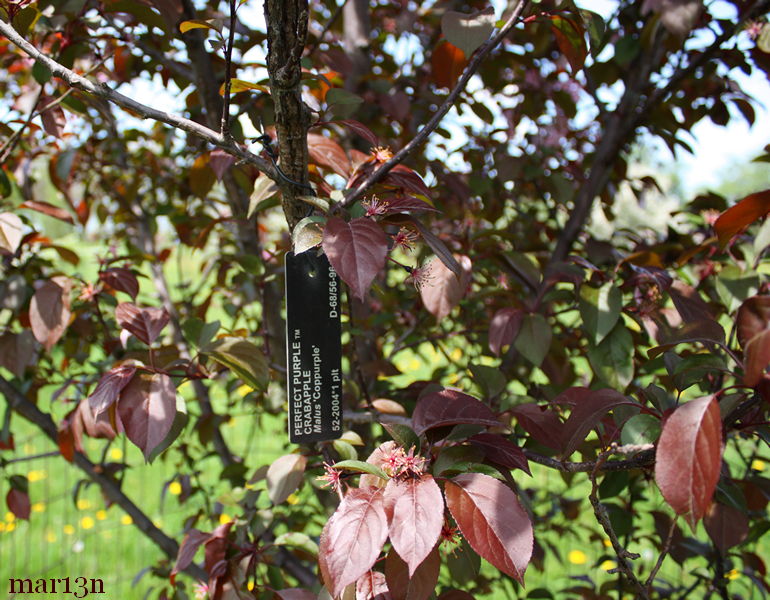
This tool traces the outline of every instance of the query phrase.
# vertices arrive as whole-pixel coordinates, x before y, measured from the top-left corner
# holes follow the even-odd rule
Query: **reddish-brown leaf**
[[[392,596],[389,592],[384,573],[370,570],[356,582],[356,600],[392,600]]]
[[[115,310],[115,316],[118,323],[121,327],[137,337],[141,341],[148,345],[152,344],[169,321],[170,317],[168,311],[164,308],[140,308],[132,303],[120,303]]]
[[[503,483],[489,476],[478,473],[460,474],[446,483],[445,492],[447,505],[461,532],[470,545],[478,554],[500,570],[522,583],[524,573],[531,557],[533,548],[533,531],[531,521],[521,505],[515,493]]]
[[[28,492],[13,488],[9,490],[6,496],[6,503],[9,509],[18,519],[29,520],[31,510],[31,506]]]
[[[420,435],[426,431],[433,428],[459,424],[471,424],[487,426],[501,426],[500,422],[492,411],[487,405],[473,397],[458,390],[446,388],[436,392],[429,393],[420,398],[413,413],[412,425],[416,433]]]
[[[736,319],[737,327],[737,338],[744,350],[745,360],[745,371],[744,382],[752,387],[758,383],[765,369],[770,362],[770,302],[770,296],[754,296],[744,301],[738,311]]]
[[[36,344],[34,336],[29,330],[24,330],[17,334],[8,332],[0,336],[0,365],[6,368],[17,376],[22,377],[27,368],[35,363],[36,349]]]
[[[115,290],[124,292],[130,296],[135,300],[139,292],[139,285],[137,276],[129,269],[121,267],[112,267],[99,272],[99,279],[106,285]]]
[[[550,15],[551,23],[551,28],[556,40],[557,45],[562,54],[566,57],[574,73],[583,68],[588,51],[582,25],[577,19],[568,18],[563,15]]]
[[[439,212],[437,209],[423,200],[409,195],[401,195],[387,198],[387,204],[384,209],[384,214],[389,215],[410,212],[423,212],[428,211]]]
[[[549,410],[544,410],[538,405],[534,403],[528,403],[520,405],[514,407],[511,412],[516,418],[519,425],[532,436],[535,440],[544,445],[557,450],[561,448],[562,442],[561,434],[562,428],[562,422],[556,414]]]
[[[463,275],[463,269],[441,239],[437,236],[418,219],[409,216],[409,221],[415,225],[426,243],[446,267],[451,271],[460,279]]]
[[[367,141],[373,146],[378,146],[380,142],[378,137],[366,126],[362,123],[356,120],[350,119],[334,121],[335,123],[344,125],[356,133],[361,137]]]
[[[440,489],[431,475],[425,474],[418,479],[413,478],[403,481],[392,479],[388,481],[385,494],[393,497],[393,510],[389,514],[389,535],[393,547],[407,564],[410,578],[438,542],[444,520],[444,505]]]
[[[420,176],[413,170],[401,164],[392,168],[383,180],[383,184],[389,185],[411,191],[411,192],[430,198],[430,191]]]
[[[582,390],[582,394],[577,395],[577,399],[574,403],[570,416],[564,424],[561,435],[562,439],[563,456],[567,457],[572,454],[585,439],[588,434],[604,417],[610,410],[618,406],[625,405],[638,406],[638,404],[628,399],[621,393],[611,389],[591,390],[584,388],[570,388],[574,390]]]
[[[754,193],[747,196],[721,214],[714,224],[714,228],[721,245],[725,245],[733,236],[770,212],[770,189]]]
[[[431,57],[431,77],[436,86],[441,87],[450,88],[454,86],[465,68],[468,62],[464,52],[446,40],[442,40],[434,50]]]
[[[66,116],[61,106],[57,104],[41,113],[41,118],[44,130],[49,134],[62,139],[66,123]],[[49,97],[45,97],[41,103],[43,107],[49,104],[53,99]]]
[[[470,285],[472,277],[472,266],[471,261],[467,256],[459,255],[456,257],[462,269],[462,274],[459,279],[440,259],[434,258],[423,268],[427,270],[426,281],[420,285],[420,295],[427,310],[440,321],[449,315],[453,309],[465,295]]]
[[[489,348],[495,355],[499,356],[503,347],[512,344],[516,337],[520,329],[524,313],[521,309],[507,307],[497,311],[492,318],[490,322],[488,338],[489,342]]]
[[[33,334],[48,352],[63,335],[69,323],[71,315],[70,306],[70,297],[71,282],[67,277],[57,276],[43,283],[36,291],[30,303],[29,316]]]
[[[485,459],[497,465],[510,469],[520,469],[531,476],[531,474],[526,456],[520,447],[498,434],[488,433],[481,433],[472,437],[468,440],[472,445],[481,449],[484,453]]]
[[[175,575],[187,568],[191,564],[198,549],[201,545],[211,538],[212,533],[206,533],[193,528],[187,532],[178,550],[176,561],[170,575],[172,586],[174,583]]]
[[[118,399],[119,395],[128,384],[136,372],[136,368],[132,366],[123,366],[115,367],[102,376],[94,391],[88,399],[93,415],[97,417]]]
[[[683,404],[675,410],[664,424],[656,451],[655,480],[665,499],[678,515],[683,515],[694,531],[697,522],[707,513],[720,473],[722,450],[722,430],[719,406],[714,397],[703,397]]]
[[[388,239],[380,226],[372,220],[364,217],[354,219],[348,223],[336,216],[328,220],[323,233],[322,247],[331,264],[345,283],[347,283],[354,295],[362,301],[375,277],[384,267],[388,251]]]
[[[388,587],[393,600],[427,600],[435,590],[440,570],[441,558],[437,545],[410,577],[407,565],[394,549],[387,554],[385,565],[385,574]]]
[[[337,174],[347,179],[351,173],[351,166],[350,161],[344,150],[337,142],[326,136],[318,134],[309,133],[307,137],[310,162],[319,166],[328,168]]]
[[[741,543],[747,538],[749,531],[749,520],[746,512],[714,501],[704,519],[704,526],[709,536],[723,555],[731,548]]]
[[[57,445],[63,458],[69,462],[72,463],[74,459],[75,449],[75,442],[71,422],[66,420],[60,427],[57,432]]]
[[[66,222],[70,224],[74,224],[74,220],[70,214],[65,210],[55,206],[47,202],[35,200],[28,200],[19,205],[19,208],[25,208],[36,211],[56,219]]]
[[[116,435],[113,425],[112,418],[114,415],[114,411],[105,411],[95,418],[87,398],[80,401],[75,412],[75,419],[79,420],[82,428],[89,437],[107,439],[113,440]]]
[[[209,163],[210,156],[209,152],[197,157],[190,168],[189,175],[189,183],[191,192],[199,197],[204,198],[212,188],[216,180],[216,176]]]
[[[164,439],[171,429],[176,413],[176,390],[172,379],[166,374],[151,374],[142,372],[136,375],[123,390],[118,405],[118,416],[128,439],[141,449],[147,460],[152,452]]]
[[[388,534],[387,518],[383,506],[383,490],[374,486],[361,489],[350,489],[337,509],[322,531],[319,547],[319,565],[324,581],[332,596],[337,597],[346,586],[356,581],[370,569],[377,559]]]
[[[215,149],[210,154],[209,165],[218,180],[221,181],[224,175],[227,171],[236,161],[235,157],[221,149]]]

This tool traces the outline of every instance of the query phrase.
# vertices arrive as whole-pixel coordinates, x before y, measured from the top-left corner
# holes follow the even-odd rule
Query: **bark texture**
[[[302,185],[297,185],[281,178],[282,204],[290,230],[307,214],[307,205],[297,197],[307,195],[309,191],[305,186],[308,182],[308,160],[307,133],[310,123],[310,110],[301,99],[301,69],[300,62],[306,41],[308,21],[308,0],[265,0],[268,45],[267,64],[270,81],[271,93],[275,107],[276,130],[281,169],[288,178]]]

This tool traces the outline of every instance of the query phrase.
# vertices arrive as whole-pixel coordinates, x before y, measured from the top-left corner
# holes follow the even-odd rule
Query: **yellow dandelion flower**
[[[764,461],[760,459],[754,459],[751,464],[751,469],[756,471],[760,471],[760,472],[765,470],[766,465],[765,461]]]
[[[57,541],[57,537],[54,533],[54,532],[49,530],[46,534],[46,541],[49,543],[54,543]]]
[[[36,503],[32,504],[31,509],[32,512],[44,512],[45,510],[45,503],[41,502]]]
[[[9,533],[15,530],[16,526],[16,524],[14,523],[8,523],[6,526],[5,531]]]
[[[125,525],[129,525],[133,523],[133,522],[132,518],[128,515],[123,515],[120,520],[121,524]]]
[[[725,575],[726,578],[731,581],[737,579],[741,574],[737,569],[733,569],[728,572]]]
[[[251,387],[245,384],[243,384],[237,388],[237,393],[242,397],[243,397],[250,393],[254,391],[255,390]]]
[[[255,585],[253,581],[249,581],[247,585],[247,587],[248,591],[253,591]]]
[[[450,357],[453,361],[458,361],[462,358],[463,354],[462,350],[460,348],[456,348],[451,352]]]
[[[577,565],[581,565],[587,563],[587,557],[585,553],[579,550],[571,550],[568,554],[568,561],[573,564]]]
[[[222,513],[219,518],[219,523],[222,524],[226,524],[232,521],[234,519],[228,515],[224,513]]]
[[[27,477],[30,482],[34,482],[42,480],[47,478],[47,472],[43,470],[33,470],[27,473]]]
[[[10,512],[6,512],[5,516],[5,520],[7,523],[11,523],[15,521],[16,517],[13,513],[9,511]]]
[[[86,510],[90,509],[92,505],[90,501],[86,499],[78,499],[76,505],[78,510]]]
[[[612,546],[612,545],[611,541],[607,538],[606,537],[603,541],[604,546],[608,548]]]
[[[98,510],[95,514],[96,519],[102,521],[107,519],[107,512],[104,510]]]
[[[123,451],[119,448],[111,448],[109,452],[109,455],[110,459],[117,461],[122,460],[123,456]]]
[[[94,519],[90,516],[86,516],[81,519],[80,524],[83,529],[89,529],[93,527],[95,523]]]
[[[460,377],[458,373],[453,373],[448,377],[448,381],[449,385],[453,385],[459,381]]]
[[[160,519],[154,519],[152,522],[155,527],[160,528],[163,526],[163,521]]]
[[[63,533],[67,535],[71,535],[75,533],[75,529],[71,524],[67,524],[63,526]]]
[[[5,522],[1,521],[0,522],[0,533],[4,532],[6,528],[6,526]]]
[[[295,505],[299,502],[299,498],[297,494],[293,493],[287,497],[286,502],[290,505]]]
[[[605,571],[608,571],[612,569],[616,568],[617,564],[614,560],[609,560],[609,559],[604,561],[600,564],[599,568]]]
[[[180,495],[182,491],[182,487],[180,483],[178,481],[174,481],[169,484],[168,489],[169,493],[173,495]]]

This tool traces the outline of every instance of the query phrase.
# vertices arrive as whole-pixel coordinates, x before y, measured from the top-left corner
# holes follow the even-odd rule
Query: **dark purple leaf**
[[[335,123],[344,125],[353,131],[368,142],[373,146],[378,146],[380,143],[379,138],[366,126],[361,122],[351,119],[333,121]]]
[[[726,555],[729,549],[740,544],[747,538],[749,531],[749,521],[747,513],[738,509],[714,501],[704,519],[704,526],[709,536],[722,555]]]
[[[631,401],[622,394],[612,389],[590,390],[586,388],[572,388],[583,392],[573,404],[571,414],[563,426],[562,433],[562,439],[563,457],[569,457],[585,439],[588,434],[604,417],[612,408],[622,405],[640,406],[635,402]],[[559,402],[558,396],[553,402]]]
[[[136,371],[135,366],[128,366],[113,367],[100,379],[94,391],[89,398],[90,407],[95,418],[97,417],[118,399],[121,392],[128,384]]]
[[[348,285],[355,296],[363,300],[374,278],[384,267],[388,251],[388,238],[379,225],[371,219],[363,217],[347,222],[339,218],[334,217],[329,219],[324,230],[322,246],[331,264],[340,276]]]
[[[500,422],[490,408],[482,402],[458,390],[445,388],[440,391],[429,393],[419,399],[412,418],[412,424],[415,431],[419,436],[429,429],[450,425],[463,424],[471,424],[487,426],[501,426]]]
[[[417,194],[430,198],[430,191],[427,187],[422,179],[416,172],[402,164],[398,164],[392,169],[383,180],[383,184],[405,189]]]
[[[209,166],[213,171],[216,176],[217,180],[221,181],[226,172],[236,161],[235,157],[224,151],[225,150],[215,149],[210,153],[209,162]]]
[[[388,215],[411,212],[424,212],[426,211],[439,212],[434,206],[416,197],[407,195],[401,195],[387,198],[387,203],[384,209],[384,214]]]
[[[121,291],[127,293],[134,301],[139,292],[139,285],[137,277],[134,272],[129,269],[121,267],[114,267],[99,272],[99,278],[104,284],[117,291]]]
[[[443,264],[459,278],[463,276],[463,269],[442,240],[429,230],[422,222],[410,216],[409,220],[415,225],[428,246],[430,247]]]
[[[519,425],[533,437],[538,442],[553,449],[557,450],[562,447],[562,439],[561,435],[563,424],[557,415],[549,410],[544,410],[538,405],[534,403],[529,403],[516,406],[510,411],[516,418]]]
[[[172,379],[166,374],[151,374],[142,372],[131,379],[130,383],[124,388],[118,406],[118,416],[129,440],[141,449],[147,460],[152,452],[164,439],[172,427],[176,413],[176,390]]]
[[[141,341],[148,345],[152,344],[169,321],[169,314],[165,308],[139,308],[135,305],[131,303],[120,303],[115,310],[115,316],[118,323],[121,327],[137,337]]]
[[[494,315],[490,323],[488,339],[489,339],[489,348],[495,355],[499,356],[503,347],[512,344],[516,337],[520,329],[524,313],[521,309],[507,307],[497,311]]]
[[[531,475],[527,459],[520,447],[498,434],[486,433],[480,433],[467,440],[474,446],[481,449],[484,453],[486,460],[500,466],[510,469],[521,469],[527,474]]]
[[[426,559],[421,563],[410,577],[407,565],[394,549],[389,552],[385,564],[385,574],[388,587],[393,600],[427,600],[435,590],[440,570],[441,558],[437,545],[430,553]]]
[[[6,496],[6,503],[10,511],[16,518],[24,520],[29,520],[31,510],[31,506],[28,492],[15,488],[9,490]]]
[[[193,528],[187,532],[179,548],[174,566],[171,572],[171,581],[173,585],[176,574],[184,570],[191,564],[198,549],[201,545],[211,538],[211,533],[203,532]]]
[[[45,282],[37,289],[30,302],[29,317],[33,334],[48,352],[63,335],[69,324],[71,314],[69,297],[71,286],[70,280],[63,276],[57,276]]]

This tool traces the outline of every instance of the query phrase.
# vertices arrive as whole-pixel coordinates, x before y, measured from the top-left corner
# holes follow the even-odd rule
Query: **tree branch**
[[[380,181],[397,165],[401,163],[409,154],[426,141],[432,132],[436,129],[464,89],[471,77],[475,74],[484,58],[506,37],[517,23],[520,16],[529,0],[519,0],[510,16],[498,33],[484,44],[474,55],[455,86],[430,120],[410,142],[372,173],[354,189],[347,194],[342,206],[346,207],[351,205],[362,197],[367,190]]]
[[[114,90],[105,84],[95,83],[67,68],[43,53],[17,33],[10,24],[0,20],[0,33],[25,53],[48,68],[54,76],[58,77],[67,85],[94,96],[101,98],[143,118],[162,122],[194,135],[222,149],[259,169],[273,180],[281,181],[272,164],[247,150],[231,139],[195,121],[145,105]]]

